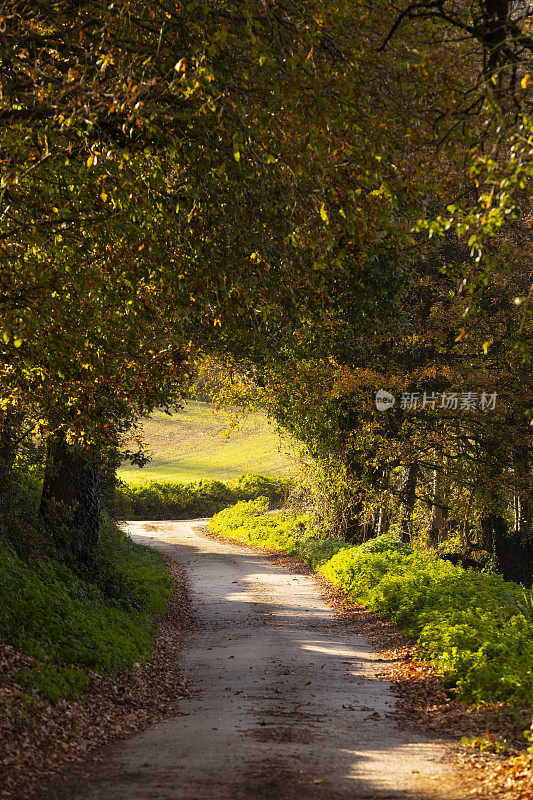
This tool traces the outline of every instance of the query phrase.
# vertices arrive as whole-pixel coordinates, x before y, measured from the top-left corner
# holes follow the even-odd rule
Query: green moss
[[[165,611],[167,597],[171,589],[171,580],[163,559],[151,549],[136,544],[110,523],[106,523],[102,535],[100,550],[92,561],[81,568],[52,559],[23,559],[6,541],[0,541],[0,636],[16,649],[46,663],[35,666],[23,679],[28,685],[37,686],[45,697],[55,701],[60,697],[72,697],[85,689],[86,681],[75,667],[88,667],[100,673],[114,674],[149,656],[152,649],[155,617]]]
[[[76,700],[85,692],[89,685],[89,678],[81,669],[44,663],[36,665],[25,672],[15,675],[14,679],[16,683],[38,689],[41,696],[52,703],[56,703],[61,699],[72,701]]]

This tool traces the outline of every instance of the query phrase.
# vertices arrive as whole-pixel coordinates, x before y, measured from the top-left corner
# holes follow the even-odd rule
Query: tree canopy
[[[48,443],[49,462],[65,447],[98,470],[136,420],[157,406],[170,408],[183,398],[199,351],[230,360],[261,387],[274,417],[302,440],[329,477],[343,475],[346,531],[361,538],[379,530],[392,502],[399,502],[402,534],[407,538],[417,498],[430,509],[454,505],[467,547],[483,546],[512,571],[514,560],[494,544],[517,530],[514,552],[531,557],[530,415],[531,319],[531,10],[529,4],[481,0],[469,6],[453,1],[400,4],[351,2],[168,2],[13,2],[4,4],[0,110],[2,179],[0,245],[2,462],[8,471],[21,441],[36,432]],[[427,396],[469,392],[499,398],[493,410],[446,406],[378,412],[372,399],[380,389]],[[441,475],[452,493],[446,503],[434,499]],[[53,497],[59,485],[48,466],[45,496]],[[510,496],[516,496],[514,522],[509,518]],[[416,493],[419,480],[434,488]],[[69,500],[81,503],[79,486]]]

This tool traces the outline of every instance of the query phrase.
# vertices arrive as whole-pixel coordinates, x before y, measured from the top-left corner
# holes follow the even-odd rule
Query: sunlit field
[[[229,417],[206,403],[191,400],[183,410],[171,416],[158,411],[143,423],[143,434],[152,459],[145,467],[139,468],[126,463],[119,471],[119,477],[131,483],[148,480],[163,480],[194,481],[202,479],[230,480],[243,473],[258,472],[264,475],[290,475],[296,472],[295,458],[289,454],[290,442],[281,440],[274,427],[263,414],[255,413],[248,416],[239,429],[229,431],[230,423]]]

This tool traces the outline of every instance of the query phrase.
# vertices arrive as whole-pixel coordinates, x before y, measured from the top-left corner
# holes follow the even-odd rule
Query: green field
[[[139,468],[126,463],[119,471],[119,477],[130,483],[148,480],[162,480],[195,481],[203,479],[231,480],[243,473],[256,472],[269,476],[296,474],[296,461],[288,455],[289,443],[281,441],[274,427],[262,413],[249,414],[239,429],[228,433],[229,417],[208,404],[196,401],[188,401],[185,409],[171,416],[157,411],[143,423],[143,434],[152,459],[145,467]]]

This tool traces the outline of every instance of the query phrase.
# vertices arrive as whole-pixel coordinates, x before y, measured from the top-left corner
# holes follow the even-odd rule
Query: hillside
[[[126,464],[119,471],[119,477],[130,482],[149,480],[171,480],[190,481],[204,479],[230,480],[245,472],[259,472],[264,475],[289,475],[295,473],[295,461],[287,454],[288,443],[282,442],[274,427],[263,414],[255,413],[248,416],[240,429],[228,432],[229,418],[209,404],[190,400],[183,410],[171,416],[157,411],[143,423],[143,435],[153,459],[142,469]]]

